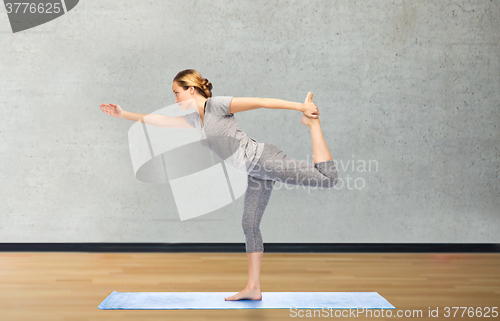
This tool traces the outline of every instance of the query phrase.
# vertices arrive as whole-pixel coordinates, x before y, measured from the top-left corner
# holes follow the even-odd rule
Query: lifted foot
[[[304,115],[303,115],[301,119],[301,123],[310,127],[310,126],[314,124],[319,123],[319,118],[310,118]],[[309,92],[305,100],[306,104],[308,102],[313,102],[313,93]]]

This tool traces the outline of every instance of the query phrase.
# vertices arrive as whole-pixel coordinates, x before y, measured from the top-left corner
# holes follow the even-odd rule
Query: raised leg
[[[319,118],[308,118],[307,116],[303,115],[301,120],[302,124],[306,125],[310,127],[313,149],[313,160],[314,164],[327,161],[332,159],[331,155],[324,139],[322,132]],[[305,101],[308,102],[313,102],[313,94],[309,92]]]

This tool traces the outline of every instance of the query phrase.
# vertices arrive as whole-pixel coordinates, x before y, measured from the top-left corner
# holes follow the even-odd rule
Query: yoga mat
[[[292,308],[301,309],[320,309],[324,308],[341,309],[357,308],[374,309],[396,309],[390,303],[376,292],[262,292],[262,300],[256,301],[251,300],[225,301],[224,298],[236,294],[232,292],[118,292],[114,291],[97,307],[103,310],[119,309],[134,310],[173,310],[196,309],[288,309]]]

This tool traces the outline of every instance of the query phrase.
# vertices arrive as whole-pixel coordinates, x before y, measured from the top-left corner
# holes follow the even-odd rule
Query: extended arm
[[[159,127],[191,128],[194,128],[185,120],[184,116],[172,117],[165,116],[156,114],[143,114],[128,112],[123,110],[119,105],[110,103],[112,104],[101,104],[100,108],[103,112],[108,114],[114,117],[119,118],[126,119],[134,121],[139,121],[139,120],[143,123],[148,124]]]
[[[234,97],[231,102],[230,107],[230,113],[232,114],[238,112],[261,108],[280,109],[287,109],[296,110],[302,112],[306,116],[312,118],[318,118],[319,112],[317,106],[312,102],[312,98],[309,101],[306,97],[306,103],[299,103],[287,101],[279,99],[263,98],[256,98]],[[310,93],[311,97],[313,93]]]
[[[185,128],[194,128],[188,124],[184,117],[184,116],[171,117],[155,114],[141,114],[124,111],[122,113],[122,118],[134,121],[138,121],[139,120],[143,123],[151,125],[158,127],[164,127]]]
[[[295,110],[303,112],[303,105],[305,104],[300,103],[292,102],[279,99],[265,98],[234,97],[231,102],[230,107],[230,113],[235,113],[250,110],[261,108],[280,109],[288,109]]]
[[[112,104],[101,104],[100,108],[103,112],[112,116],[118,118],[126,119],[134,121],[139,121],[139,120],[143,123],[148,124],[159,127],[191,128],[194,128],[185,120],[184,116],[172,117],[165,116],[156,114],[141,114],[124,111],[119,105],[110,103]]]

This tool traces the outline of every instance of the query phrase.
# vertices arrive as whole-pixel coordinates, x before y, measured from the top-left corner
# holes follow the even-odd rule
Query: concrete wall
[[[133,122],[114,118],[100,112],[99,104],[112,102],[131,112],[151,113],[174,102],[170,83],[177,72],[187,68],[197,69],[214,84],[213,95],[256,96],[302,102],[310,90],[320,110],[324,136],[334,159],[338,161],[341,183],[329,191],[292,187],[275,188],[261,225],[265,242],[473,242],[500,243],[500,201],[500,2],[483,0],[457,1],[218,1],[83,1],[66,15],[32,29],[13,34],[3,6],[0,11],[0,242],[245,242],[241,224],[243,197],[215,212],[187,221],[179,221],[169,184],[144,184],[134,177],[126,134]],[[300,124],[301,113],[293,111],[260,109],[235,115],[241,128],[253,139],[278,145],[289,157],[312,161],[311,139],[308,128]]]

